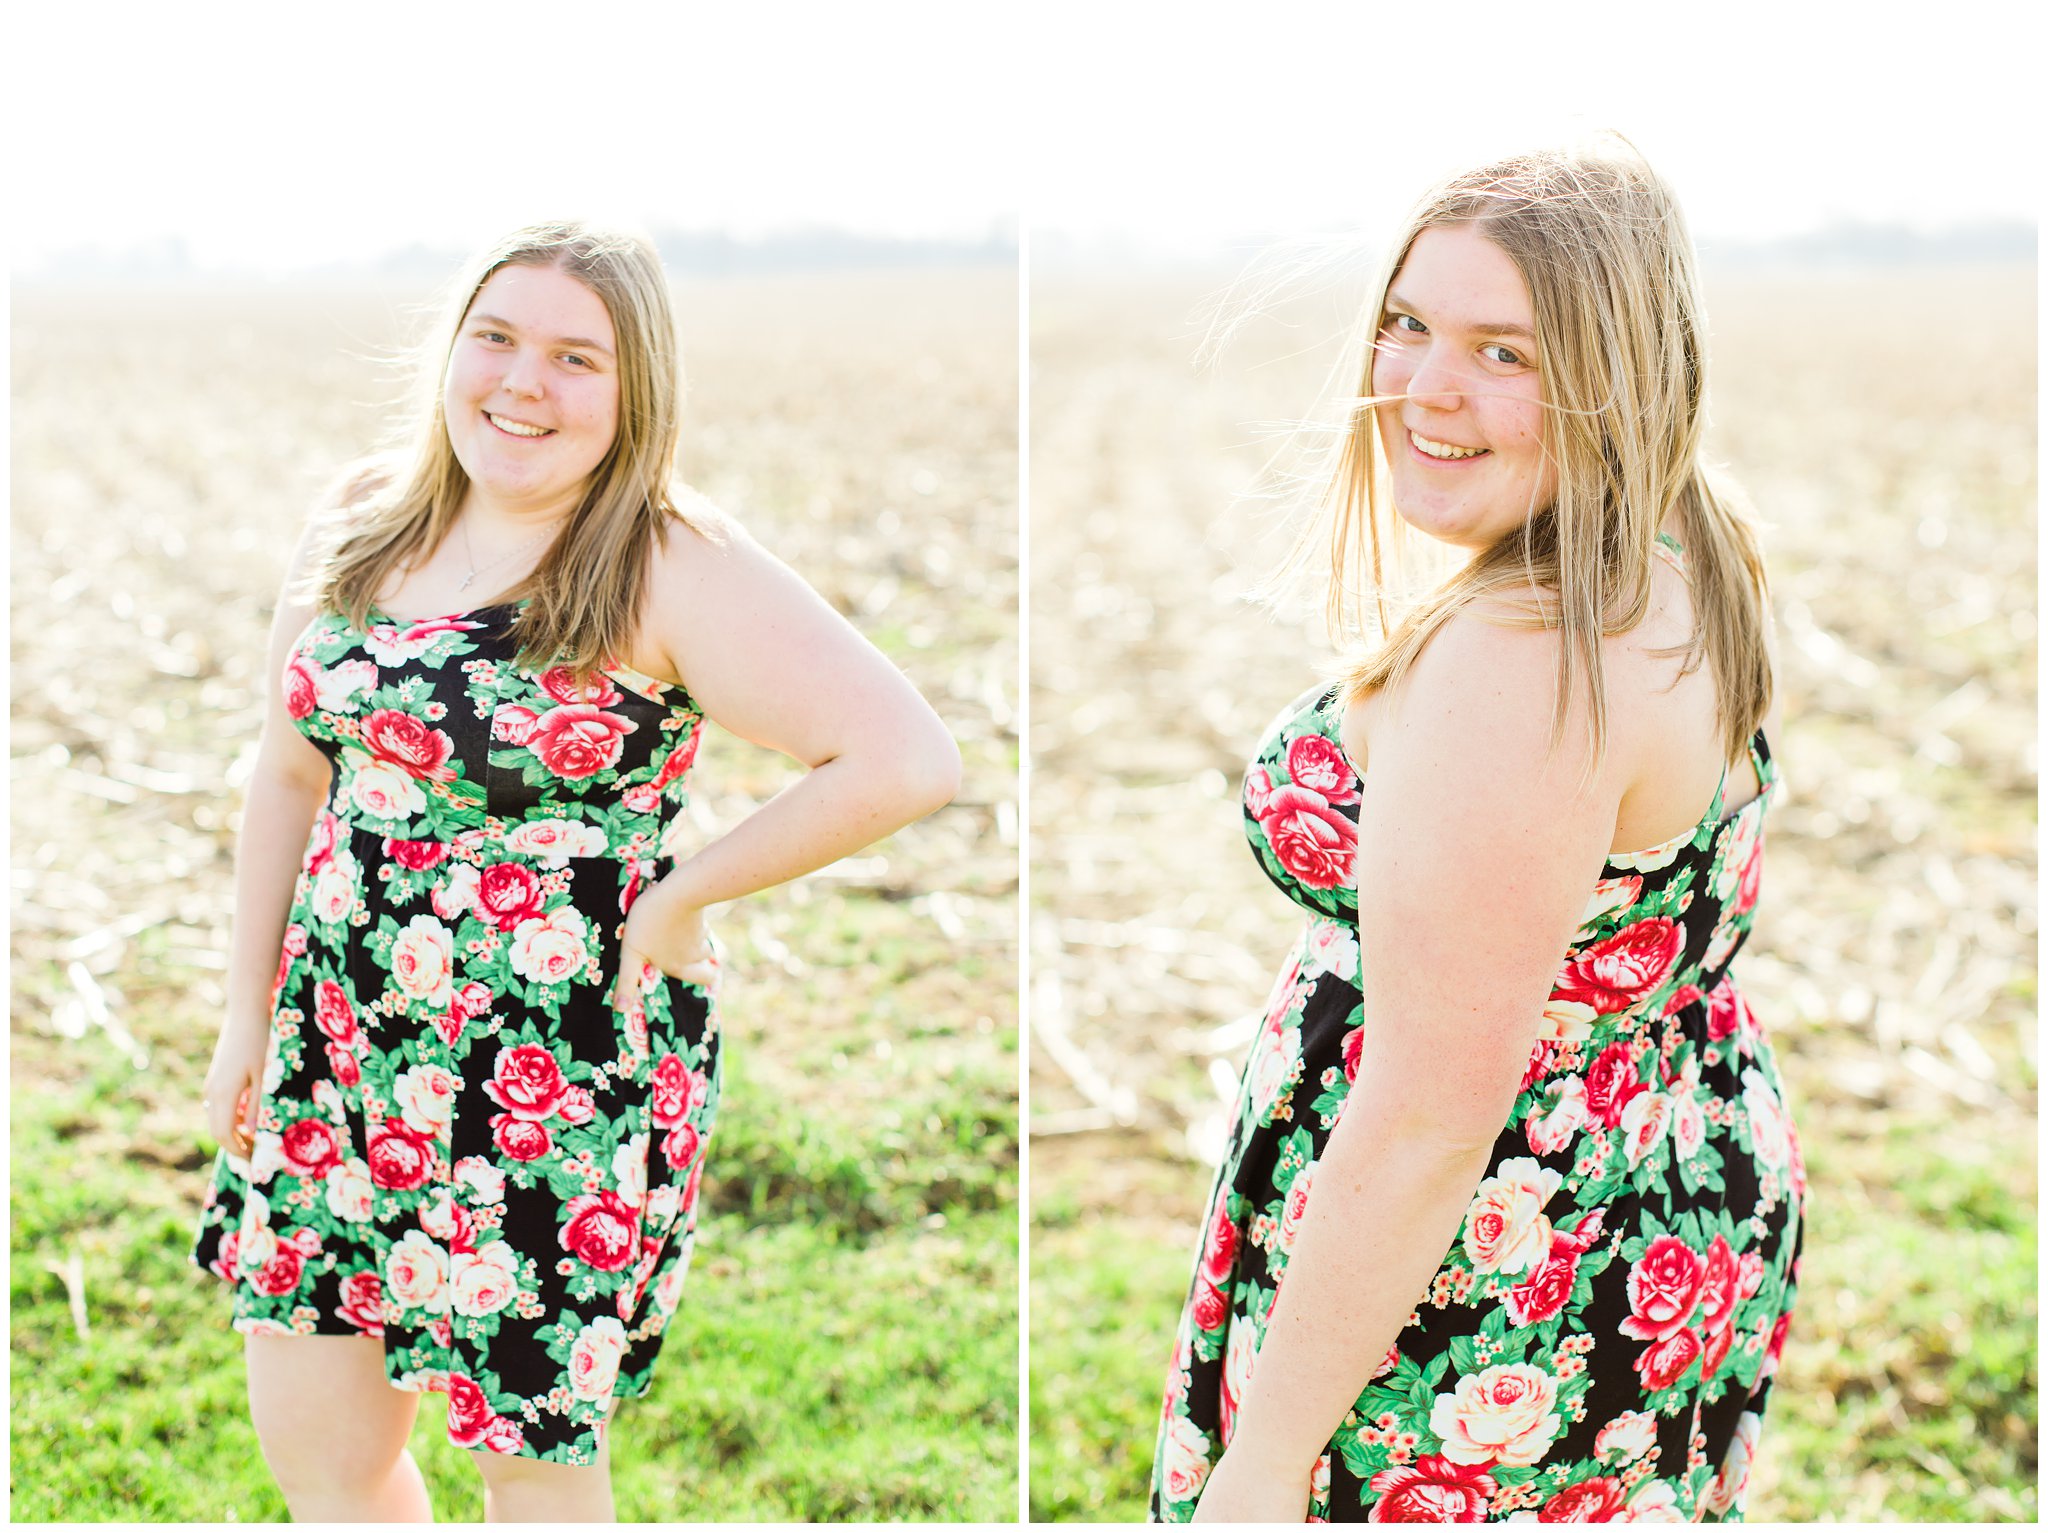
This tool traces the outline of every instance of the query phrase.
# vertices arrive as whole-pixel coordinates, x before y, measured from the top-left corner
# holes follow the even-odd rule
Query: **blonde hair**
[[[1347,660],[1341,675],[1348,699],[1396,686],[1443,624],[1475,601],[1502,627],[1561,630],[1552,746],[1561,741],[1575,684],[1585,678],[1593,764],[1605,756],[1608,722],[1599,640],[1635,629],[1649,609],[1654,538],[1670,516],[1687,560],[1696,624],[1687,644],[1654,653],[1681,655],[1683,675],[1710,660],[1726,759],[1738,760],[1769,706],[1773,681],[1765,642],[1766,579],[1755,533],[1735,487],[1702,462],[1705,409],[1704,327],[1692,246],[1673,194],[1619,135],[1604,143],[1516,155],[1449,178],[1423,196],[1393,245],[1366,306],[1358,387],[1326,487],[1327,616],[1340,639],[1373,646]],[[1522,275],[1531,298],[1546,425],[1543,447],[1558,469],[1556,499],[1435,587],[1414,596],[1404,523],[1394,514],[1373,404],[1372,370],[1389,288],[1422,229],[1468,227],[1500,247]],[[1394,611],[1389,588],[1400,589],[1406,611]]]
[[[413,355],[413,397],[396,421],[390,446],[353,467],[323,530],[322,551],[307,578],[307,599],[366,628],[377,592],[395,570],[431,553],[452,528],[470,481],[452,449],[444,413],[442,380],[452,348],[476,296],[495,271],[511,265],[559,269],[589,288],[606,306],[615,334],[619,391],[617,435],[537,567],[506,596],[530,600],[516,623],[521,667],[566,664],[582,683],[623,656],[630,644],[653,544],[665,536],[670,517],[698,525],[679,509],[675,479],[683,379],[667,280],[652,244],[640,235],[570,221],[530,225],[508,234],[474,258],[449,288],[439,320]]]

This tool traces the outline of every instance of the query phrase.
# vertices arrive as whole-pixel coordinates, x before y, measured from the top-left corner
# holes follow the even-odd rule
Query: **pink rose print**
[[[1623,1111],[1630,1099],[1647,1088],[1638,1077],[1637,1066],[1625,1041],[1608,1045],[1596,1059],[1585,1075],[1585,1101],[1588,1114],[1610,1128],[1620,1125]]]
[[[315,1024],[324,1035],[333,1042],[346,1048],[356,1044],[361,1036],[354,1010],[341,986],[331,981],[321,980],[315,986]]]
[[[224,1281],[232,1282],[236,1280],[236,1268],[239,1251],[239,1234],[231,1229],[224,1234],[218,1247],[217,1253],[208,1270]]]
[[[699,738],[694,729],[685,741],[668,755],[654,780],[653,785],[658,789],[663,789],[686,774],[694,762],[698,750]]]
[[[1362,1025],[1349,1030],[1343,1039],[1342,1050],[1344,1077],[1348,1084],[1354,1084],[1362,1061],[1364,1030]]]
[[[679,1056],[670,1053],[663,1056],[654,1069],[650,1087],[650,1116],[656,1127],[670,1128],[680,1124],[700,1098],[697,1094],[697,1079]]]
[[[317,704],[317,691],[313,673],[304,660],[295,654],[288,663],[283,675],[284,698],[288,715],[295,720],[305,719],[315,711]]]
[[[534,709],[518,704],[506,703],[498,706],[492,717],[492,733],[494,738],[516,746],[522,746],[527,743],[534,724],[539,716]]]
[[[1669,1016],[1703,999],[1703,993],[1698,986],[1687,984],[1679,988],[1665,1004],[1664,1015]]]
[[[1225,1207],[1219,1205],[1211,1225],[1201,1264],[1201,1273],[1214,1286],[1220,1287],[1230,1280],[1236,1256],[1238,1232]]]
[[[615,1192],[603,1191],[572,1198],[567,1206],[568,1217],[559,1234],[561,1246],[589,1266],[602,1272],[620,1271],[632,1262],[637,1249],[639,1213]]]
[[[1395,1466],[1375,1473],[1369,1484],[1378,1497],[1367,1520],[1383,1522],[1480,1522],[1498,1485],[1486,1471],[1491,1465],[1462,1465],[1436,1454],[1423,1454],[1413,1466]]]
[[[343,1087],[353,1087],[360,1083],[359,1063],[354,1052],[349,1048],[330,1042],[324,1047],[331,1077],[335,1083]]]
[[[342,1159],[340,1142],[333,1126],[322,1118],[301,1118],[286,1126],[281,1137],[283,1158],[292,1174],[306,1178],[322,1176]]]
[[[1510,1289],[1503,1303],[1510,1322],[1517,1327],[1535,1324],[1560,1312],[1569,1298],[1575,1281],[1581,1246],[1568,1236],[1554,1233],[1549,1255]]]
[[[436,841],[408,841],[385,838],[383,844],[384,853],[402,867],[412,871],[428,871],[449,857],[450,849],[446,844]]]
[[[1690,832],[1641,853],[1616,855],[1579,890],[1576,924],[1560,934],[1551,988],[1515,1061],[1521,1078],[1458,1235],[1416,1295],[1378,1382],[1319,1453],[1308,1506],[1309,1521],[1633,1521],[1726,1519],[1739,1496],[1766,1403],[1754,1383],[1777,1366],[1798,1279],[1793,1248],[1806,1195],[1785,1089],[1749,998],[1726,978],[1750,932],[1762,805],[1720,828],[1711,859]],[[1368,980],[1403,955],[1360,951],[1349,907],[1361,878],[1357,816],[1364,785],[1329,728],[1331,690],[1305,692],[1266,732],[1242,779],[1243,827],[1263,871],[1309,923],[1282,960],[1266,1007],[1237,1026],[1235,1109],[1207,1145],[1220,1171],[1202,1223],[1162,1399],[1149,1520],[1185,1521],[1235,1432],[1257,1341],[1289,1276],[1290,1246],[1309,1180],[1372,1066],[1364,1059]],[[1512,879],[1491,858],[1468,870],[1512,904]],[[1481,897],[1468,914],[1478,943],[1498,912]],[[1711,1390],[1724,1408],[1698,1413],[1700,1390]],[[656,1036],[650,1054],[693,1054]]]
[[[414,1132],[400,1117],[390,1117],[381,1127],[370,1131],[367,1156],[373,1186],[393,1190],[409,1190],[425,1185],[433,1166],[432,1139]]]
[[[1559,1491],[1539,1509],[1538,1520],[1545,1522],[1604,1522],[1620,1520],[1626,1503],[1623,1487],[1618,1480],[1605,1476],[1597,1476]]]
[[[473,1447],[483,1442],[486,1430],[494,1414],[480,1386],[466,1375],[450,1372],[447,1382],[447,1429],[451,1441],[458,1447]]]
[[[482,1441],[487,1450],[500,1454],[519,1454],[524,1446],[524,1433],[519,1424],[506,1417],[494,1415],[484,1430]]]
[[[305,871],[318,873],[330,862],[339,834],[339,818],[330,812],[323,811],[316,820],[309,839],[305,863]]]
[[[1765,1361],[1760,1376],[1770,1376],[1776,1372],[1788,1332],[1791,1319],[1790,1311],[1779,1316],[1772,1328],[1770,1338],[1766,1346]]]
[[[1653,917],[1638,922],[1580,951],[1567,963],[1552,991],[1552,998],[1585,1004],[1601,1016],[1623,1012],[1666,980],[1684,947],[1683,931],[1669,917]]]
[[[477,885],[478,910],[502,932],[512,932],[521,921],[539,916],[543,911],[545,900],[538,877],[531,869],[515,863],[500,862],[483,869]]]
[[[302,1281],[305,1257],[297,1247],[289,1242],[280,1241],[271,1257],[250,1281],[257,1291],[265,1296],[276,1297],[289,1293],[296,1289]]]
[[[681,1124],[664,1136],[661,1147],[662,1156],[672,1170],[679,1170],[691,1164],[696,1158],[700,1148],[701,1136],[698,1129],[688,1124]]]
[[[1733,983],[1725,979],[1706,997],[1708,1036],[1711,1041],[1723,1041],[1737,1032],[1740,1025],[1740,997]]]
[[[1701,1379],[1703,1383],[1711,1379],[1720,1368],[1732,1346],[1735,1328],[1731,1325],[1708,1332],[1704,1344],[1701,1368]]]
[[[497,1114],[490,1119],[495,1145],[501,1153],[516,1161],[529,1162],[543,1157],[553,1149],[552,1139],[544,1124],[508,1114]]]
[[[1688,1328],[1678,1330],[1666,1339],[1647,1347],[1639,1357],[1635,1365],[1645,1389],[1652,1392],[1670,1387],[1702,1353],[1703,1345],[1697,1333]]]
[[[1730,907],[1731,913],[1738,916],[1748,914],[1755,908],[1759,896],[1762,866],[1762,840],[1760,836],[1753,844],[1741,872],[1735,900]]]
[[[416,778],[448,782],[458,774],[448,763],[453,748],[450,738],[421,719],[398,710],[386,708],[374,711],[361,723],[361,741],[374,757],[392,763]]]
[[[340,1286],[341,1302],[335,1313],[343,1321],[368,1335],[379,1336],[383,1334],[381,1281],[376,1271],[363,1271],[351,1274],[342,1280]]]
[[[1663,1340],[1684,1327],[1699,1300],[1707,1268],[1699,1254],[1676,1236],[1662,1235],[1652,1241],[1642,1257],[1632,1265],[1628,1279],[1628,1290],[1633,1313],[1619,1324],[1622,1333],[1643,1340]]]
[[[1706,1254],[1701,1282],[1699,1323],[1702,1330],[1710,1332],[1720,1329],[1731,1318],[1735,1304],[1739,1274],[1737,1262],[1724,1237],[1716,1233]]]
[[[624,735],[637,729],[636,723],[622,716],[607,713],[590,704],[563,704],[537,718],[524,743],[554,775],[570,781],[584,779],[616,764],[622,755]]]
[[[557,1112],[569,1087],[553,1054],[546,1047],[536,1044],[521,1044],[501,1051],[495,1063],[494,1078],[482,1088],[491,1099],[514,1116],[536,1122],[543,1121]]]
[[[1761,1256],[1754,1251],[1746,1251],[1739,1257],[1738,1266],[1737,1303],[1751,1298],[1760,1290],[1765,1270],[1765,1265]]]
[[[1253,767],[1246,775],[1243,798],[1246,807],[1254,819],[1263,819],[1269,805],[1273,788],[1271,776],[1264,767]]]
[[[1331,805],[1346,805],[1358,802],[1360,796],[1355,786],[1357,778],[1338,745],[1320,733],[1301,736],[1292,741],[1287,752],[1287,771],[1294,784],[1318,792]]]
[[[579,689],[574,684],[570,668],[564,664],[547,669],[539,678],[540,687],[560,704],[587,704],[599,707],[606,707],[621,701],[621,695],[602,674],[595,674],[587,685]]]
[[[1333,812],[1320,794],[1291,784],[1274,789],[1259,825],[1282,865],[1305,886],[1316,890],[1350,886],[1357,842],[1356,826],[1345,816]]]

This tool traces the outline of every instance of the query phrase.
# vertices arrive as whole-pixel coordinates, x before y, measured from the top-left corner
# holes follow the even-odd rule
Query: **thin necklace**
[[[500,557],[480,566],[476,564],[466,522],[459,524],[464,538],[465,552],[470,564],[469,571],[458,584],[458,591],[466,590],[478,574],[500,565],[535,545],[558,529],[560,519],[555,523]]]

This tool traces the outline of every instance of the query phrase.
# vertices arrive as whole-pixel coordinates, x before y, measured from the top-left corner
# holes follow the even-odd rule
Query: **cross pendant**
[[[459,584],[458,590],[465,590],[474,579],[476,573],[473,569],[469,574],[465,576]]]

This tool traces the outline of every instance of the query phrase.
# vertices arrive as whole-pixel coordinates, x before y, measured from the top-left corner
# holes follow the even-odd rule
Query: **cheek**
[[[1492,439],[1526,460],[1529,472],[1545,472],[1543,442],[1544,412],[1539,403],[1518,401],[1507,406],[1493,423],[1493,430],[1499,434]]]
[[[618,396],[616,388],[601,391],[593,390],[580,402],[579,414],[586,434],[597,443],[600,453],[609,447],[616,437],[619,417]]]
[[[1380,445],[1389,467],[1397,472],[1409,470],[1409,437],[1408,430],[1402,419],[1402,401],[1395,401],[1374,407]]]
[[[466,414],[470,406],[483,392],[474,356],[458,350],[450,359],[443,381],[443,405],[452,420],[458,413]]]

